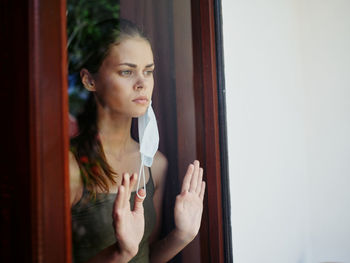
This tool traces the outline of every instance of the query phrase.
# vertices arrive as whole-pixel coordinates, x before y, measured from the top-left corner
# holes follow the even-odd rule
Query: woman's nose
[[[139,75],[137,78],[137,79],[134,86],[135,89],[142,89],[146,87],[145,82],[145,77],[143,75]]]

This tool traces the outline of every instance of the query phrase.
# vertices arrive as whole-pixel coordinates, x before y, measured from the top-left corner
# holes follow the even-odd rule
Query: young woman
[[[203,207],[205,184],[202,179],[203,170],[197,160],[189,166],[182,184],[181,193],[177,196],[174,211],[175,228],[163,239],[159,239],[161,223],[163,189],[167,168],[167,160],[159,151],[155,154],[152,166],[145,170],[146,191],[141,188],[137,189],[137,180],[140,164],[140,146],[131,136],[132,118],[143,116],[150,106],[154,83],[153,72],[155,67],[150,42],[134,24],[123,20],[108,20],[96,25],[103,33],[81,65],[80,75],[82,84],[90,93],[84,112],[78,117],[79,133],[71,142],[70,163],[70,179],[72,214],[73,252],[74,262],[167,262],[192,241],[199,231]]]

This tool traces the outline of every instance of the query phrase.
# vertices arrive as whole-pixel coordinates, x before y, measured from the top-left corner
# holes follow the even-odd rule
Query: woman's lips
[[[139,97],[138,97],[133,100],[132,101],[138,104],[147,104],[148,102],[148,98],[143,96]]]

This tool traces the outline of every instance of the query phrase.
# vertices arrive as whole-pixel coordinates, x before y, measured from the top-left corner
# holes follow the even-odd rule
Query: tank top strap
[[[152,193],[152,197],[153,195],[155,190],[153,177],[152,174],[151,167],[148,167],[149,173],[149,181],[147,183],[147,191],[151,191]]]

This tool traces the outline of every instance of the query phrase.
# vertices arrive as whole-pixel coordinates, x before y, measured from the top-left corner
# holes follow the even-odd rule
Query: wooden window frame
[[[27,200],[23,200],[23,204],[29,207],[30,214],[29,218],[30,224],[26,222],[27,229],[25,246],[31,247],[30,256],[21,262],[71,262],[71,232],[69,190],[68,154],[69,147],[68,130],[67,60],[66,41],[66,0],[31,0],[24,5],[28,18],[28,27],[20,32],[27,32],[27,63],[22,70],[26,72],[27,87],[21,87],[21,91],[28,96],[22,107],[28,109],[28,114],[19,119],[27,124],[28,131],[18,131],[12,138],[19,135],[27,136],[24,140],[30,149],[24,153],[28,160],[29,173],[24,176],[29,184],[23,187],[29,195]],[[227,250],[230,238],[227,218],[223,206],[227,207],[227,189],[222,187],[222,180],[227,180],[226,158],[222,136],[226,136],[225,129],[220,129],[224,121],[224,110],[219,104],[219,100],[223,103],[223,74],[216,70],[222,66],[222,57],[217,57],[221,47],[215,46],[218,39],[220,1],[208,0],[191,0],[192,19],[194,70],[194,85],[195,95],[197,151],[206,171],[207,190],[205,208],[201,230],[201,262],[230,262]],[[18,253],[17,248],[11,243],[9,247],[13,253]],[[16,117],[19,115],[13,114],[9,116]],[[19,152],[20,146],[14,149]],[[25,222],[25,218],[18,221]],[[20,62],[20,57],[15,58]]]
[[[197,120],[196,124],[197,138],[197,152],[199,155],[199,159],[204,160],[204,168],[206,172],[207,192],[201,230],[201,262],[232,262],[232,254],[229,193],[227,155],[226,132],[225,89],[224,85],[223,54],[221,23],[221,0],[191,0],[192,18],[192,23],[194,71],[194,81],[195,103]]]
[[[30,130],[31,189],[32,225],[32,262],[71,262],[72,252],[69,189],[68,154],[69,148],[68,123],[68,99],[67,74],[66,0],[49,1],[41,0],[31,0],[29,7],[29,92]]]

